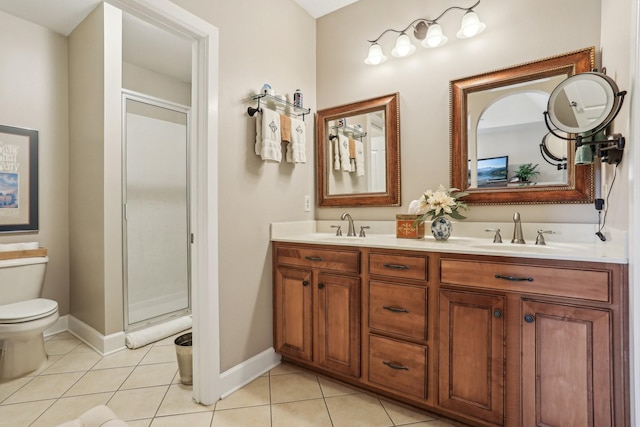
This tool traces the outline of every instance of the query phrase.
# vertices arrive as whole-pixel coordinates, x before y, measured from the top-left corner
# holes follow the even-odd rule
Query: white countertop
[[[596,237],[597,226],[592,224],[526,223],[521,223],[526,244],[512,244],[513,223],[453,222],[453,234],[447,241],[437,241],[430,235],[422,239],[400,239],[395,237],[395,221],[355,221],[357,233],[360,225],[367,225],[372,228],[367,231],[367,237],[346,237],[346,221],[308,221],[271,223],[271,240],[284,242],[413,250],[419,251],[547,259],[624,264],[628,263],[627,235],[625,231],[609,229],[604,235],[608,238],[604,243]],[[554,231],[554,234],[544,234],[546,245],[535,245],[536,234],[539,229]],[[493,233],[483,231],[488,228],[501,228],[503,243],[493,243]],[[336,236],[330,225],[342,225],[344,236]]]

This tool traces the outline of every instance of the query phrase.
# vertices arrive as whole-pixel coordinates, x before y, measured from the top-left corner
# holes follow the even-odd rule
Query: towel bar
[[[296,117],[302,116],[304,122],[305,115],[310,113],[311,110],[299,107],[297,107],[293,104],[287,101],[268,94],[256,94],[250,99],[258,101],[256,108],[248,107],[247,111],[248,115],[252,117],[258,112],[262,112],[261,103],[261,99],[266,97],[268,99],[274,102],[276,109],[281,110],[288,115]],[[290,111],[287,111],[287,107],[289,107]]]

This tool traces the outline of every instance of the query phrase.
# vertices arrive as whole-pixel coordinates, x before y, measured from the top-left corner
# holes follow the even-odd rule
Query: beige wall
[[[315,20],[292,0],[271,0],[267,2],[254,0],[227,1],[221,0],[173,0],[177,4],[218,27],[220,36],[219,121],[219,254],[221,370],[226,370],[272,346],[272,281],[269,223],[280,221],[313,219],[313,212],[303,212],[305,194],[313,195],[314,178],[313,147],[313,116],[305,118],[307,137],[307,164],[301,165],[266,163],[254,154],[255,126],[256,117],[248,117],[246,108],[254,105],[246,99],[258,91],[264,83],[269,83],[279,93],[293,94],[298,87],[303,92],[305,106],[315,110]]]
[[[39,241],[41,246],[46,247],[50,258],[42,296],[58,301],[60,314],[69,313],[68,194],[68,149],[67,72],[67,38],[42,27],[0,12],[0,45],[2,49],[0,72],[0,124],[39,130],[39,232],[20,234],[14,233],[0,234],[0,243]]]
[[[611,209],[607,217],[607,223],[629,229],[629,197],[631,176],[630,172],[631,152],[636,144],[630,137],[630,103],[639,101],[631,99],[632,82],[630,61],[633,44],[631,28],[634,28],[632,8],[632,2],[628,0],[607,0],[602,2],[602,29],[601,41],[602,65],[606,67],[607,74],[615,80],[620,90],[626,90],[628,94],[618,118],[614,121],[613,132],[620,132],[626,137],[627,149],[622,162],[618,167],[617,176],[611,192],[610,203]],[[607,183],[611,183],[615,171],[613,166],[607,166],[605,173]]]
[[[449,184],[449,81],[469,76],[600,44],[600,0],[537,1],[515,0],[506,2],[484,1],[475,10],[487,26],[486,31],[474,39],[460,40],[455,37],[462,15],[460,11],[452,11],[440,21],[450,42],[436,50],[419,47],[413,56],[402,59],[391,57],[390,51],[395,41],[393,34],[387,34],[380,42],[388,58],[387,62],[376,67],[364,64],[370,40],[374,39],[386,28],[402,28],[418,17],[434,18],[452,4],[446,0],[435,0],[427,4],[418,0],[391,2],[384,0],[368,0],[355,3],[317,20],[317,80],[318,108],[324,108],[394,92],[400,92],[402,208],[349,208],[355,220],[370,219],[390,220],[397,213],[405,213],[409,203],[427,189]],[[509,221],[516,210],[520,211],[524,221],[590,223],[598,220],[592,204],[583,205],[473,206],[467,215],[470,221]],[[319,219],[338,219],[342,209],[322,208],[315,213]],[[626,227],[625,219],[619,217],[618,226]],[[470,5],[474,3],[464,0],[455,4]],[[618,205],[611,209],[627,209]]]
[[[109,5],[101,5],[69,35],[69,60],[70,157],[70,214],[71,314],[104,335],[122,331],[123,325],[121,211],[121,96],[121,12]]]
[[[123,62],[122,69],[123,88],[129,90],[141,93],[172,102],[187,106],[191,105],[191,85],[165,75],[127,62]]]

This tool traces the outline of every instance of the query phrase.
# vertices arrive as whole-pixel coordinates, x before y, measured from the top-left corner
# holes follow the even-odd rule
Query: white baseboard
[[[110,354],[125,348],[125,335],[124,331],[119,332],[105,336],[90,326],[76,318],[70,315],[68,317],[68,331],[80,339],[103,356]]]
[[[262,375],[274,367],[280,364],[281,356],[275,352],[274,348],[270,348],[255,356],[231,368],[220,375],[221,387],[221,398],[225,398],[235,391]]]
[[[55,324],[51,326],[51,327],[44,331],[43,335],[46,337],[64,332],[68,330],[68,321],[69,315],[65,315],[59,317]]]
[[[280,364],[281,358],[272,347],[235,366],[220,374],[221,390],[221,398],[225,398],[234,392],[270,370]],[[104,356],[126,348],[125,343],[125,332],[120,332],[104,336],[87,324],[70,315],[60,317],[54,325],[45,331],[44,335],[48,336],[66,331],[70,332],[96,351]]]

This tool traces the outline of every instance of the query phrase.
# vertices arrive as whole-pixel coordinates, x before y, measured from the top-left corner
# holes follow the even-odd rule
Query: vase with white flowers
[[[466,204],[458,199],[463,197],[469,193],[462,192],[455,188],[451,188],[447,190],[444,186],[440,185],[437,191],[428,190],[417,200],[413,201],[410,206],[410,213],[413,209],[415,214],[419,215],[415,222],[417,224],[428,219],[432,220],[431,229],[433,235],[436,240],[446,240],[450,237],[452,229],[451,223],[447,216],[459,220],[467,219],[458,211],[465,210],[469,210]]]

